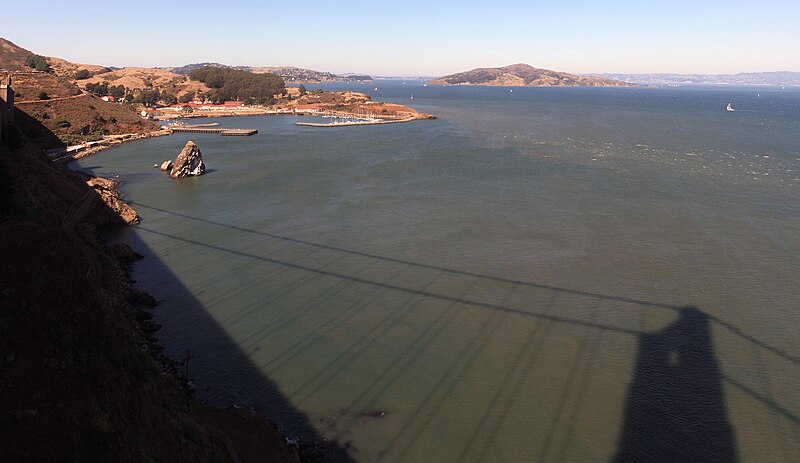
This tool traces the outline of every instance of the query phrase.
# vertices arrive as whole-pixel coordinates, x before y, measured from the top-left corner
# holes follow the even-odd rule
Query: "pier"
[[[173,132],[207,133],[217,133],[223,136],[249,136],[258,133],[258,129],[238,129],[214,127],[197,127],[188,126],[184,127],[168,127]]]

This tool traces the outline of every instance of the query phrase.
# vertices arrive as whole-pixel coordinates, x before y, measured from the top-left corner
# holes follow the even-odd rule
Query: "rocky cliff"
[[[0,299],[0,451],[3,461],[183,462],[298,461],[273,426],[262,420],[255,420],[197,404],[182,385],[182,381],[149,333],[158,328],[144,308],[156,302],[133,287],[126,268],[137,255],[123,246],[108,247],[99,239],[101,229],[133,221],[133,217],[119,218],[123,208],[114,209],[113,185],[100,181],[87,185],[86,178],[50,162],[19,130],[0,146]],[[256,453],[248,452],[249,447],[260,449]]]
[[[170,172],[170,177],[175,179],[201,175],[205,173],[206,169],[199,147],[193,141],[188,141],[177,157]]]

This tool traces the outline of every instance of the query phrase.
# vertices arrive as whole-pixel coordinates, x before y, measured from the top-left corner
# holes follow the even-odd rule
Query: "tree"
[[[143,105],[150,106],[155,105],[159,99],[161,95],[158,90],[145,90],[140,93],[134,100],[135,102],[145,104]]]
[[[203,82],[212,89],[204,95],[206,99],[216,102],[232,100],[252,102],[258,104],[263,104],[269,102],[275,94],[283,93],[285,89],[285,83],[281,77],[271,73],[257,74],[247,71],[207,66],[192,71],[188,76],[193,80]]]
[[[45,57],[39,55],[31,54],[26,59],[26,65],[39,71],[47,72],[51,72],[51,69],[47,62]]]
[[[195,97],[195,91],[190,91],[178,97],[178,101],[181,103],[188,103],[192,101]]]
[[[46,100],[50,99],[49,95],[46,92],[42,91],[38,94],[38,99],[41,100]]]
[[[109,89],[108,84],[104,82],[102,83],[90,83],[86,84],[85,89],[89,92],[99,96],[104,96],[108,95]]]
[[[301,96],[303,96],[308,92],[303,84],[300,84],[298,88],[300,97]]]
[[[166,92],[162,92],[160,96],[160,99],[168,105],[172,105],[176,103],[177,102],[177,98],[173,95]]]
[[[117,86],[112,86],[108,87],[108,92],[113,98],[118,99],[123,98],[125,95],[126,91],[124,86],[122,85],[115,85]]]
[[[86,69],[81,69],[76,72],[75,77],[76,80],[81,80],[86,79],[90,77],[90,72]]]

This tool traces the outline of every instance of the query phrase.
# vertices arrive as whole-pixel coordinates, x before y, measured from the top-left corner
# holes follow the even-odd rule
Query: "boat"
[[[728,103],[728,104],[726,108],[727,111],[730,112],[736,111],[733,108],[731,103]]]

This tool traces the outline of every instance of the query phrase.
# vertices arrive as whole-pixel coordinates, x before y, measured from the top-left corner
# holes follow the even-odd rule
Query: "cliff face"
[[[636,85],[616,80],[589,76],[579,76],[567,73],[535,68],[526,64],[516,64],[497,68],[479,68],[443,77],[429,82],[432,84],[504,86],[527,86],[550,87],[554,86],[629,87]]]
[[[236,460],[236,438],[216,416],[201,416],[192,397],[187,394],[148,333],[155,329],[148,313],[136,305],[149,301],[132,287],[120,255],[130,257],[129,248],[107,249],[98,239],[98,229],[124,223],[117,212],[106,206],[101,197],[103,185],[88,186],[84,177],[51,163],[18,130],[8,146],[0,146],[0,270],[0,430],[0,453],[5,461],[107,461],[112,462],[172,461],[203,462]],[[262,421],[259,428],[247,424],[251,439],[270,443],[259,461],[294,461],[275,428]]]

